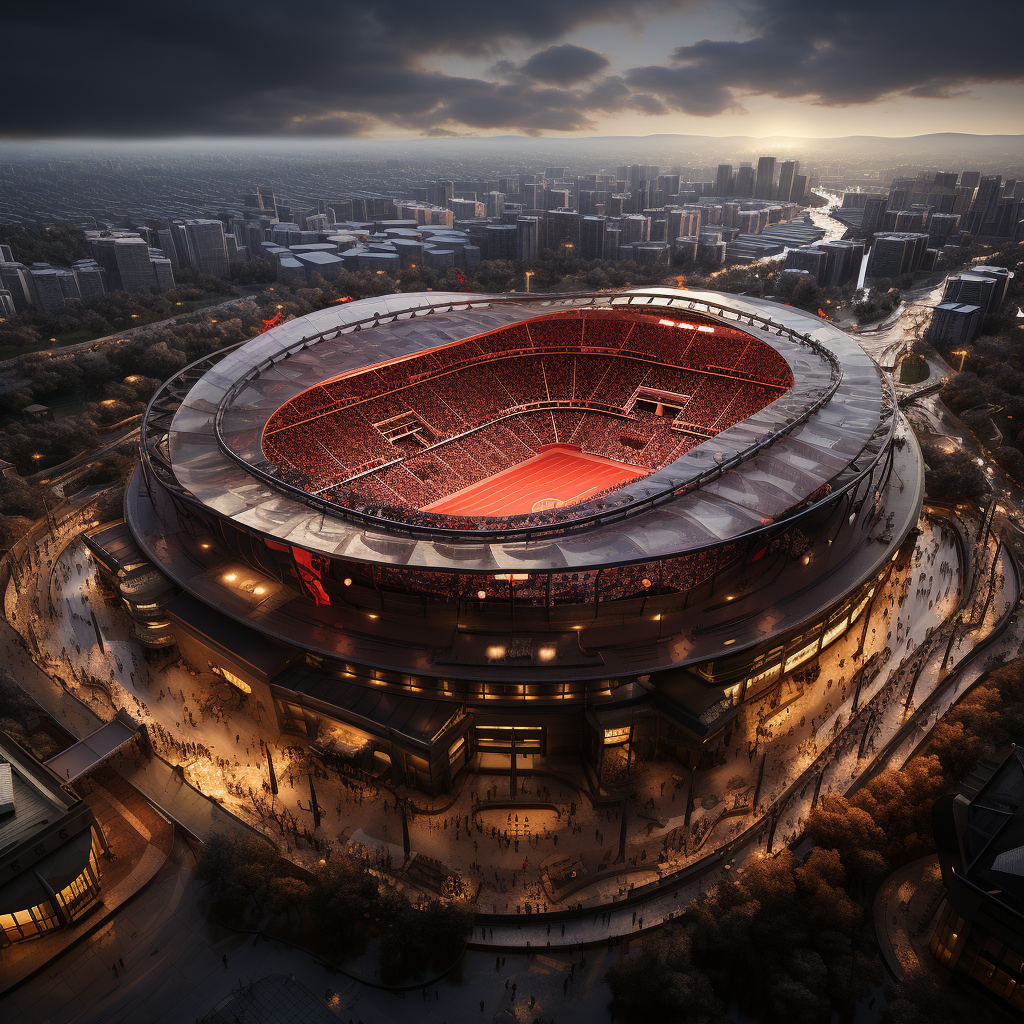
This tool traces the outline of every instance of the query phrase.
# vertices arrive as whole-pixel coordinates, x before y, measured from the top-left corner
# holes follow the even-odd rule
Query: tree
[[[257,838],[237,838],[214,832],[206,839],[194,873],[198,879],[209,882],[212,899],[215,906],[233,913],[241,913],[250,898],[264,896],[270,883],[278,855],[276,849],[267,842]]]
[[[926,492],[933,498],[977,499],[987,494],[990,489],[986,476],[969,453],[959,447],[947,452],[934,445],[924,445],[925,459],[928,467],[925,477]]]
[[[716,1024],[724,1019],[722,1002],[716,995],[706,974],[695,966],[691,957],[691,940],[684,930],[676,928],[645,937],[640,954],[620,959],[605,975],[611,991],[614,1014],[628,1021],[663,1021],[678,1024]]]
[[[312,901],[313,888],[304,880],[289,876],[278,876],[271,879],[267,888],[266,907],[273,914],[287,916],[292,909],[301,917],[308,911]]]
[[[0,515],[28,519],[36,519],[45,513],[41,488],[15,476],[7,477],[0,476]]]
[[[1019,448],[1004,445],[997,448],[993,454],[995,460],[1005,472],[1017,482],[1024,482],[1024,455]]]
[[[978,1019],[976,1014],[966,1010],[956,1001],[950,998],[950,991],[938,982],[929,974],[923,971],[911,974],[887,991],[887,1005],[882,1015],[883,1024],[970,1024]]]

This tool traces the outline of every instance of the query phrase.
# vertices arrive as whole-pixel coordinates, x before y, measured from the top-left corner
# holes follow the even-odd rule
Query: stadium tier
[[[634,471],[621,479],[636,480],[667,465],[697,445],[780,397],[794,381],[786,361],[764,342],[729,328],[613,312],[572,311],[555,313],[315,385],[281,406],[266,423],[262,451],[285,480],[344,508],[374,506],[390,520],[473,528],[474,518],[452,518],[461,505],[438,500],[537,457],[549,445],[568,445],[586,453],[625,463]],[[529,521],[502,514],[513,504],[527,506],[520,516],[593,500],[608,489],[581,480],[579,489],[564,498],[550,498],[543,479],[534,470],[525,478],[538,488],[531,503],[527,489],[515,500],[490,509],[482,500],[472,503],[476,518],[496,519],[489,526],[513,526]]]
[[[759,299],[656,288],[623,293],[557,296],[395,295],[351,302],[291,321],[184,370],[158,391],[144,420],[142,458],[126,498],[126,519],[139,556],[166,579],[170,596],[158,612],[188,662],[233,684],[258,715],[274,715],[281,730],[327,754],[340,729],[358,767],[436,793],[455,788],[463,773],[528,749],[536,771],[550,759],[575,758],[599,776],[605,748],[628,742],[634,757],[671,757],[691,766],[727,745],[740,704],[763,696],[858,621],[918,520],[922,499],[920,454],[883,376],[854,341],[827,321]]]

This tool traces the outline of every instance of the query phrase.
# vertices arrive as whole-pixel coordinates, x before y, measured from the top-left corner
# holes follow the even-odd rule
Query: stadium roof
[[[177,480],[193,499],[235,523],[315,552],[378,564],[475,572],[562,571],[651,559],[722,543],[773,522],[845,471],[864,469],[882,447],[878,431],[885,425],[884,388],[878,369],[856,343],[834,325],[796,309],[746,297],[656,288],[585,298],[473,296],[457,293],[396,294],[332,307],[283,324],[227,355],[195,384],[173,418],[169,434],[170,457]],[[709,482],[621,520],[532,538],[482,539],[467,535],[437,538],[329,514],[255,476],[246,467],[267,472],[271,468],[259,447],[264,425],[277,408],[309,386],[359,368],[407,356],[556,310],[623,307],[640,314],[701,318],[744,330],[780,352],[793,370],[795,384],[782,398],[691,451],[679,460],[618,492],[637,503],[680,487],[760,443],[768,435],[806,416],[769,446]],[[808,411],[835,383],[832,360],[789,336],[768,333],[739,318],[758,316],[822,344],[842,372],[832,399],[808,416]],[[352,332],[350,325],[376,315],[398,319]],[[493,303],[467,309],[466,301]]]

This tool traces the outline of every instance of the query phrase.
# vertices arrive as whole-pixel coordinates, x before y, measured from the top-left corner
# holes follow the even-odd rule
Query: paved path
[[[884,881],[875,898],[873,906],[874,923],[881,953],[891,973],[900,981],[907,976],[930,968],[928,946],[932,923],[941,901],[943,889],[937,855],[930,855],[901,867]]]
[[[454,1024],[465,1021],[527,1022],[540,1015],[563,1024],[602,1024],[610,1021],[604,973],[622,951],[588,951],[585,968],[577,951],[572,983],[568,982],[574,954],[559,952],[497,956],[470,951],[452,973],[430,988],[428,1001],[420,990],[397,994],[362,985],[284,944],[229,931],[207,917],[202,887],[193,880],[194,854],[180,837],[154,883],[85,942],[67,953],[58,965],[43,972],[0,999],[0,1020],[7,1024],[178,1024],[202,1017],[240,985],[274,974],[290,975],[325,1002],[328,990],[339,997],[333,1011],[341,1021],[361,1020],[366,1024],[404,1024],[412,1019],[425,1024]],[[511,985],[516,984],[516,1002],[511,999]],[[533,1010],[528,1012],[531,994],[535,999]],[[121,959],[125,968],[112,972]]]
[[[818,794],[846,791],[904,725],[911,686],[915,689],[909,715],[936,688],[943,634],[928,636],[955,610],[962,572],[951,525],[965,532],[965,546],[973,546],[978,528],[969,522],[927,523],[909,567],[897,571],[866,616],[817,658],[815,682],[785,681],[773,709],[766,700],[743,706],[738,735],[757,739],[697,776],[692,826],[684,827],[686,787],[669,762],[646,764],[633,776],[640,795],[627,827],[627,862],[622,872],[603,877],[596,869],[618,841],[618,811],[597,807],[572,787],[546,777],[523,779],[523,802],[536,793],[563,810],[555,826],[515,842],[466,825],[477,800],[486,801],[492,776],[471,775],[453,805],[437,815],[417,814],[410,823],[412,850],[434,857],[480,887],[478,910],[513,916],[473,936],[478,945],[515,946],[594,942],[647,929],[667,919],[727,870],[725,854],[713,855],[714,848],[730,845],[731,870],[742,870],[743,859],[764,850],[771,837],[775,850],[796,839]],[[325,814],[314,845],[295,833],[314,835],[306,775],[312,766],[304,748],[287,738],[276,746],[229,685],[208,673],[196,673],[171,658],[145,658],[131,638],[117,602],[106,596],[88,554],[66,531],[56,544],[42,540],[21,557],[21,589],[6,588],[6,616],[31,634],[49,671],[64,676],[75,698],[27,660],[12,634],[6,634],[26,686],[62,722],[92,718],[88,732],[120,706],[147,724],[159,751],[182,766],[187,779],[219,804],[276,839],[284,853],[303,864],[320,858],[324,844],[344,847],[354,838],[382,866],[401,829],[392,796],[377,787],[318,773],[316,794]],[[138,786],[199,836],[234,821],[157,761],[137,777]],[[538,870],[543,862],[565,855],[582,859],[599,880],[562,902],[583,904],[582,914],[548,930],[548,921],[526,912],[553,907]],[[636,914],[613,905],[629,898],[630,888],[686,868],[673,889],[645,894]],[[857,722],[853,722],[853,677],[873,653],[889,649],[881,671],[860,688]],[[263,788],[268,774],[260,740],[270,742],[281,789],[272,809]],[[989,604],[986,629],[1015,597],[1009,585]],[[979,634],[961,636],[950,652],[953,664],[967,656]],[[91,615],[95,615],[104,639],[99,644]],[[975,559],[983,579],[988,562]]]

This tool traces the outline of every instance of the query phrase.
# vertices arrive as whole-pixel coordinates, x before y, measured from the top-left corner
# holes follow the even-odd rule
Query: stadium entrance
[[[535,756],[544,756],[546,743],[546,729],[541,726],[506,726],[490,725],[474,727],[475,746],[480,756],[480,767],[485,770],[498,771],[508,770],[509,776],[509,792],[513,799],[517,794],[519,774],[533,771]]]

